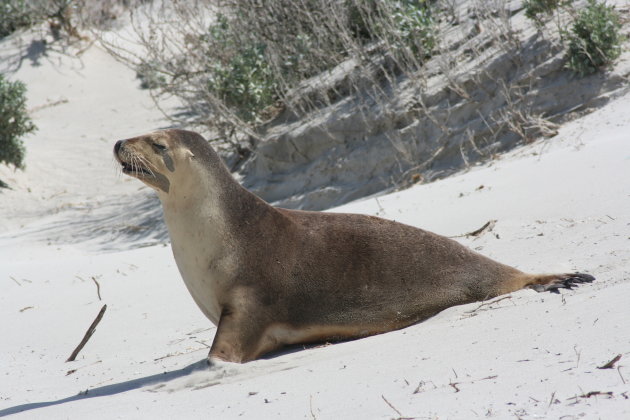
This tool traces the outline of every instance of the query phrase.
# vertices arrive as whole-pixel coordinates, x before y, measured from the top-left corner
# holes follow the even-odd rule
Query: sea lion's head
[[[207,159],[208,154],[217,156],[209,145],[198,133],[181,130],[163,130],[132,138],[117,141],[114,147],[114,153],[115,157],[121,165],[123,173],[134,177],[160,192],[168,194],[174,184],[194,182],[191,176],[191,170],[198,155]]]

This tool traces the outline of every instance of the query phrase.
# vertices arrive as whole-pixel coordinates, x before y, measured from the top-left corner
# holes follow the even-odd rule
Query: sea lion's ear
[[[189,149],[186,154],[187,154],[187,155],[190,159],[194,159],[195,157],[195,156]]]

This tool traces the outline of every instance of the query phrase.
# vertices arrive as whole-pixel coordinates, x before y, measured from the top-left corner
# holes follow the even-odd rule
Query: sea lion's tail
[[[536,275],[528,276],[529,278],[527,282],[524,286],[524,288],[530,288],[538,292],[544,292],[548,291],[554,293],[559,293],[559,289],[563,288],[568,289],[572,289],[584,283],[591,283],[596,279],[591,275],[583,273],[564,273],[566,274]]]

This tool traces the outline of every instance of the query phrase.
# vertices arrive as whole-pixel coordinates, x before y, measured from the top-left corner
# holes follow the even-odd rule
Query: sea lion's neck
[[[231,241],[236,240],[236,232],[243,232],[243,225],[250,225],[249,221],[257,220],[270,214],[275,214],[276,210],[240,185],[223,165],[206,165],[199,173],[186,177],[185,181],[175,183],[168,193],[158,193],[163,205],[165,220],[174,243],[185,237],[195,237],[202,234],[204,238],[215,237],[220,244],[228,245]]]

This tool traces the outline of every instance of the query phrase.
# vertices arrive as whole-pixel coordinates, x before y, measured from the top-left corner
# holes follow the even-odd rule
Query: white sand
[[[208,371],[204,361],[215,330],[196,307],[180,279],[163,231],[153,229],[160,214],[150,190],[118,174],[110,154],[114,141],[168,125],[139,86],[132,72],[92,45],[79,60],[51,52],[37,61],[27,59],[9,76],[27,82],[30,109],[61,101],[32,113],[39,131],[27,138],[27,170],[20,173],[0,166],[0,177],[14,188],[0,191],[0,416],[11,414],[16,418],[315,418],[319,419],[412,417],[438,419],[505,418],[622,419],[630,416],[630,94],[561,129],[557,137],[524,147],[489,164],[439,182],[347,205],[338,210],[380,215],[450,236],[473,231],[492,218],[498,220],[493,232],[461,242],[491,257],[530,272],[581,270],[596,275],[597,282],[557,295],[520,291],[491,305],[474,304],[452,308],[425,322],[403,330],[351,342],[293,351],[244,365],[226,365]],[[75,362],[65,362],[104,303],[109,306],[100,325]],[[0,63],[13,71],[19,52],[6,41],[0,44]],[[618,354],[623,355],[613,369],[596,369]],[[100,284],[100,301],[93,277]]]

